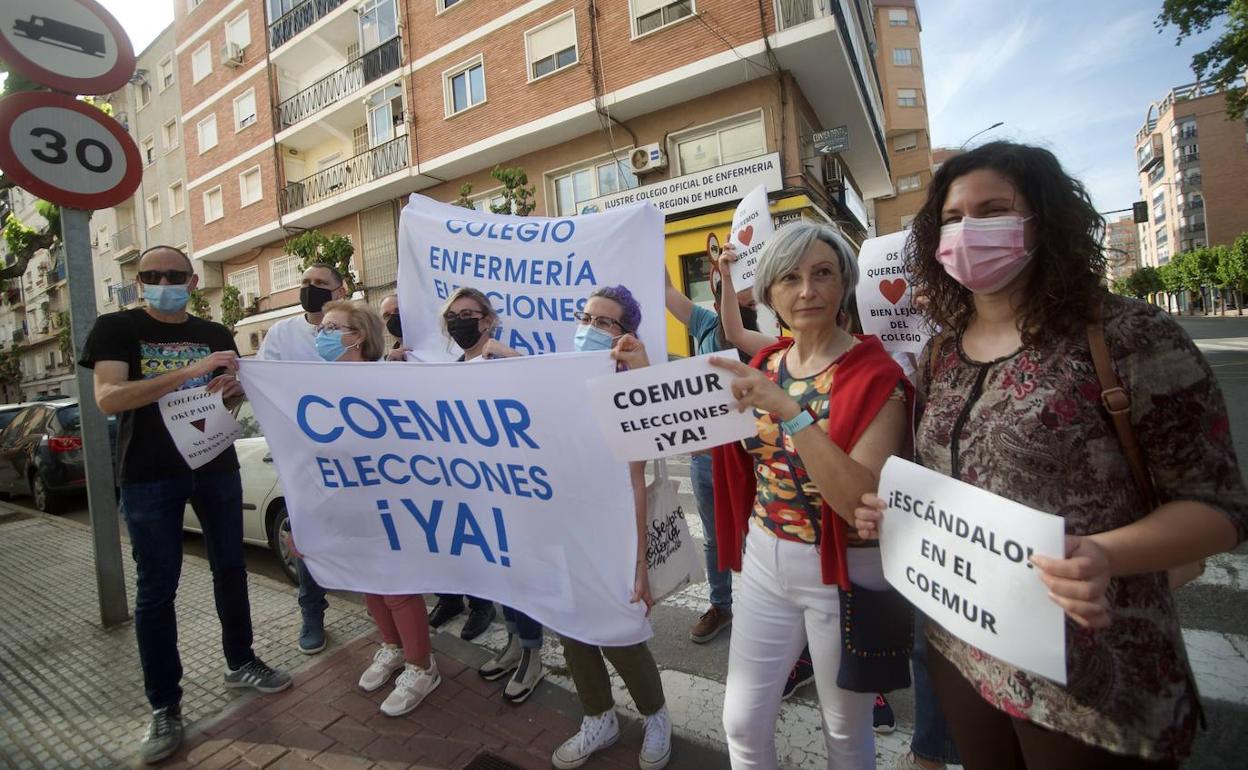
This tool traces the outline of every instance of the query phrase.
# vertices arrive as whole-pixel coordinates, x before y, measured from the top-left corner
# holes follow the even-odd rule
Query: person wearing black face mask
[[[386,329],[396,340],[390,351],[386,355],[386,359],[390,361],[401,361],[406,360],[406,354],[412,349],[403,345],[401,319],[397,294],[391,294],[382,299],[380,306],[380,315]]]
[[[315,344],[316,330],[323,320],[323,309],[327,302],[344,299],[347,295],[346,285],[341,275],[332,265],[317,263],[305,269],[301,280],[300,303],[305,312],[282,320],[272,326],[266,334],[256,357],[263,360],[322,361]],[[303,620],[298,641],[300,651],[310,656],[325,649],[324,612],[328,605],[325,592],[306,569],[301,559],[296,559],[299,581],[298,600]]]

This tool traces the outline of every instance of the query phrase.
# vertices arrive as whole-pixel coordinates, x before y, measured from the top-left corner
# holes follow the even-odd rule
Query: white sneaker
[[[540,649],[524,648],[513,676],[504,689],[503,696],[504,700],[514,705],[524,702],[534,691],[536,687],[544,677],[545,671],[540,655]]]
[[[385,684],[395,672],[403,668],[405,664],[404,653],[396,646],[383,644],[374,655],[373,662],[363,673],[358,683],[359,688],[366,692],[373,692]]]
[[[892,766],[892,770],[928,770],[918,762],[912,751],[909,751],[905,753],[896,755]],[[942,770],[946,767],[941,765]]]
[[[429,670],[425,670],[411,664],[407,665],[396,681],[394,689],[381,705],[381,711],[388,716],[397,717],[408,713],[420,705],[425,697],[440,685],[441,681],[435,662],[431,659]]]
[[[493,681],[499,679],[515,670],[521,661],[522,651],[519,636],[510,633],[507,646],[499,653],[484,664],[478,671],[479,675],[488,681]]]
[[[583,718],[580,731],[557,748],[552,757],[552,764],[561,770],[570,770],[584,765],[592,754],[598,750],[608,748],[618,740],[620,733],[616,714],[613,709],[596,716],[587,716]]]
[[[672,725],[666,706],[662,706],[655,714],[645,717],[643,742],[639,757],[639,767],[643,770],[659,770],[667,765],[670,759],[671,751],[671,739]]]

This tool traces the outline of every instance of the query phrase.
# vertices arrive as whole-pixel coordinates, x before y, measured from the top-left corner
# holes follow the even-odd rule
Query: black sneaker
[[[179,705],[175,705],[153,711],[148,730],[140,749],[140,757],[145,764],[152,764],[162,761],[177,752],[183,739],[183,724]]]
[[[461,631],[461,640],[471,641],[486,631],[496,616],[495,605],[491,602],[482,606],[472,608],[468,618]]]
[[[877,694],[874,705],[873,714],[873,728],[876,733],[885,734],[892,733],[895,729],[895,719],[893,711],[883,696],[884,695]]]
[[[227,669],[224,679],[225,686],[233,688],[251,688],[263,693],[274,693],[287,689],[292,683],[290,675],[284,671],[270,667],[258,658],[254,658],[236,670]]]
[[[808,649],[804,649],[791,671],[786,682],[782,695],[782,700],[787,700],[800,688],[814,681],[815,677],[813,666]]]
[[[459,597],[440,597],[429,616],[428,621],[431,628],[437,629],[462,613],[465,609],[463,600]]]

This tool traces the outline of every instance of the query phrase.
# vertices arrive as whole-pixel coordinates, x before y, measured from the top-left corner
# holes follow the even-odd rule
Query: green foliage
[[[6,390],[10,388],[16,390],[22,382],[21,351],[14,345],[10,345],[0,353],[0,387]]]
[[[240,291],[236,286],[227,284],[223,289],[221,305],[222,313],[221,323],[233,332],[235,326],[245,315]]]
[[[1166,264],[1160,266],[1157,270],[1158,276],[1162,283],[1163,289],[1166,293],[1176,294],[1183,290],[1182,277],[1182,273],[1180,269],[1180,264],[1183,254],[1177,254]]]
[[[197,289],[191,292],[189,304],[189,312],[196,316],[208,320],[212,320],[211,307],[210,303],[205,294],[202,290]]]
[[[75,358],[70,321],[70,313],[67,311],[58,311],[55,317],[55,324],[57,328],[57,336],[59,348],[65,360],[72,362]]]
[[[1143,299],[1149,295],[1163,291],[1163,286],[1157,269],[1150,266],[1144,266],[1128,275],[1115,280],[1112,287],[1113,291],[1122,295]]]
[[[24,223],[14,215],[10,213],[4,224],[3,235],[8,250],[14,259],[14,263],[0,271],[0,278],[20,278],[25,272],[28,264],[36,252],[42,249],[50,249],[59,238],[60,232],[60,208],[45,201],[38,201],[35,209],[49,221],[48,229],[38,231]]]
[[[503,186],[502,196],[504,200],[498,205],[491,205],[491,212],[498,214],[513,214],[517,216],[526,216],[532,212],[535,207],[535,202],[531,199],[535,191],[535,187],[528,184],[527,173],[521,168],[504,168],[496,165],[490,175]]]
[[[305,270],[316,262],[322,262],[334,266],[343,277],[347,288],[347,297],[353,295],[356,289],[356,278],[351,269],[351,259],[354,253],[354,246],[349,238],[340,234],[326,235],[318,230],[308,230],[286,241],[284,249],[285,253],[298,256],[300,261],[301,270]]]
[[[1192,57],[1192,67],[1198,80],[1226,90],[1227,115],[1233,119],[1243,119],[1248,113],[1248,92],[1242,84],[1243,73],[1248,69],[1248,0],[1164,0],[1163,8],[1154,25],[1160,30],[1170,25],[1177,29],[1176,46],[1189,37],[1219,26],[1223,27],[1223,34],[1210,46]]]
[[[471,184],[465,183],[460,187],[457,198],[450,204],[468,209],[475,209],[475,207],[470,199],[472,188]]]

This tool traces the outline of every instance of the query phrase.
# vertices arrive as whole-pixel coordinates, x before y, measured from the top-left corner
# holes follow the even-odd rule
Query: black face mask
[[[757,311],[755,308],[741,305],[740,312],[743,325],[745,329],[753,331],[758,331]]]
[[[396,338],[402,338],[401,318],[399,314],[395,313],[386,320],[386,329]]]
[[[473,318],[466,319],[456,318],[447,322],[447,331],[458,346],[466,351],[472,348],[480,339],[482,335],[479,326],[479,319]]]
[[[321,287],[310,285],[301,286],[300,293],[300,302],[305,311],[312,313],[318,313],[322,311],[323,306],[331,300],[333,295],[333,291]]]

